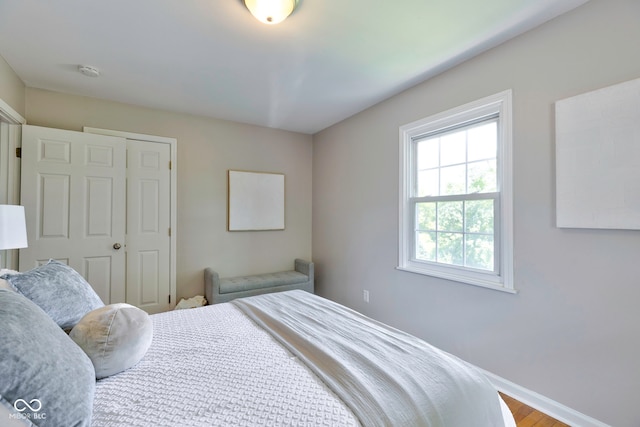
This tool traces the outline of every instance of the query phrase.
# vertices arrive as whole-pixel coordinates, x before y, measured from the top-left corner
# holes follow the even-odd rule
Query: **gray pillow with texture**
[[[32,301],[45,311],[61,328],[69,330],[87,313],[104,305],[100,298],[80,274],[67,265],[55,260],[51,260],[45,264],[23,273],[17,274],[7,274],[0,277],[8,281],[12,287]]]
[[[139,308],[123,303],[109,305],[92,311],[85,315],[71,331],[68,336],[82,348],[92,361],[95,369],[96,378],[100,379],[116,374],[133,366],[143,358],[152,342],[153,332],[152,322],[148,314]]]
[[[0,395],[4,401],[20,411],[21,416],[38,426],[68,426],[81,427],[90,425],[95,387],[95,374],[93,366],[86,354],[69,338],[43,310],[23,296],[16,292],[0,289],[0,380]],[[31,403],[31,409],[23,403]],[[0,419],[0,425],[4,425],[4,420]]]

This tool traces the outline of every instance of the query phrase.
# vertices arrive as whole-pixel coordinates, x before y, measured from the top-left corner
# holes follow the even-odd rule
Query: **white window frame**
[[[415,273],[432,276],[497,290],[515,293],[513,278],[513,176],[512,153],[512,90],[508,90],[399,127],[400,149],[399,251],[398,269]],[[465,267],[419,260],[415,256],[415,202],[411,202],[416,173],[412,147],[415,141],[428,134],[467,123],[493,114],[498,114],[498,143],[497,162],[498,208],[496,214],[496,226],[494,230],[495,252],[497,268],[495,272],[486,272]]]

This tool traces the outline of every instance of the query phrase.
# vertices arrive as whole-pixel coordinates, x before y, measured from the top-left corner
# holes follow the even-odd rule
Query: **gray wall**
[[[640,426],[638,403],[640,379],[640,311],[636,306],[640,295],[640,231],[617,231],[562,229],[555,228],[554,101],[640,76],[640,3],[636,0],[593,0],[579,8],[313,136],[313,250],[319,293],[412,333],[487,370],[613,426]],[[396,270],[397,260],[399,169],[398,126],[509,88],[513,89],[514,102],[515,238],[515,284],[520,294],[513,295]],[[363,303],[362,289],[370,290],[370,304]]]
[[[26,119],[29,124],[34,125],[81,131],[83,126],[103,128],[178,138],[177,215],[177,299],[203,293],[203,269],[209,266],[217,270],[222,277],[293,269],[294,257],[311,259],[311,196],[312,136],[221,120],[167,112],[107,101],[27,88],[26,95]],[[227,169],[277,172],[285,174],[286,222],[284,231],[226,232],[227,210]]]

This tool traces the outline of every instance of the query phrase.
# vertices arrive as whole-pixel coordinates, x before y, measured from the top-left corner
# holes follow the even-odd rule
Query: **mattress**
[[[360,422],[346,404],[302,361],[231,303],[224,303],[193,309],[175,311],[153,315],[154,335],[152,344],[144,358],[134,367],[119,374],[97,381],[92,426],[99,426],[359,426]],[[506,426],[514,426],[513,419],[501,401]]]

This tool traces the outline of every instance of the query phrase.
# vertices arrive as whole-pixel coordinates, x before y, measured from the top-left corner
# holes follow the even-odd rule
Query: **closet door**
[[[85,127],[83,132],[127,138],[127,240],[126,244],[127,280],[126,302],[139,307],[150,313],[160,312],[170,310],[176,305],[176,260],[177,170],[177,140],[173,138],[90,127]]]
[[[92,285],[105,304],[126,302],[125,267],[126,183],[126,139],[122,138],[25,125],[22,132],[21,204],[25,207],[29,247],[20,251],[20,270],[25,271],[46,262],[51,258],[64,262],[79,272]]]
[[[171,264],[170,260],[171,234],[170,170],[171,148],[169,144],[135,140],[128,140],[127,156],[128,160],[127,179],[127,285],[126,302],[139,307],[151,314],[171,309]]]

